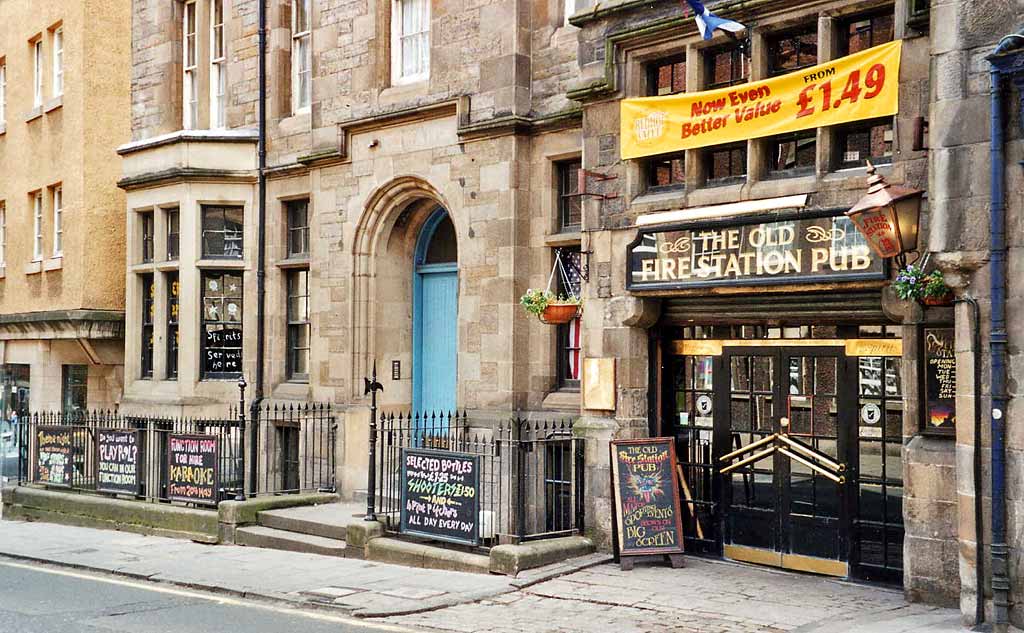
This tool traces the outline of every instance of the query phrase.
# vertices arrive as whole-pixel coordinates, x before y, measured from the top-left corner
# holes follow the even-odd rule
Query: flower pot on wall
[[[954,296],[952,292],[949,292],[942,295],[923,297],[920,302],[925,306],[951,306],[954,302]]]
[[[538,317],[541,321],[547,324],[558,325],[568,323],[580,315],[582,310],[581,305],[573,303],[572,304],[552,303],[546,306],[543,311]]]

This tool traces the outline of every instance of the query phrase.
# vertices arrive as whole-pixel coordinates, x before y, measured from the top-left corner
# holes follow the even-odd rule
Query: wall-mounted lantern
[[[865,237],[870,248],[880,259],[894,258],[902,269],[906,265],[906,253],[917,250],[920,213],[923,190],[889,184],[869,160],[868,165],[868,192],[846,214]]]

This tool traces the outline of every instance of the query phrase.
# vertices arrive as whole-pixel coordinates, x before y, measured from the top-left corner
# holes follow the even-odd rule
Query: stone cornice
[[[119,146],[116,151],[120,155],[128,155],[132,153],[170,144],[182,142],[193,143],[258,143],[258,132],[252,129],[242,128],[243,129],[219,130],[182,130],[159,136],[132,142]]]
[[[255,170],[232,170],[182,167],[174,167],[168,169],[120,179],[116,185],[125,190],[134,190],[163,185],[184,182],[248,183],[255,183],[259,179]]]
[[[116,311],[78,309],[6,314],[0,315],[0,340],[37,339],[119,339],[124,338],[124,312]]]

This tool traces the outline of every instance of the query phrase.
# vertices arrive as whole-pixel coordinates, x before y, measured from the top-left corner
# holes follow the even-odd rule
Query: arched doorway
[[[414,266],[413,295],[413,410],[419,412],[454,411],[456,407],[457,379],[458,272],[457,253],[457,242],[454,225],[444,208],[439,207],[434,210],[421,229],[416,243]]]

